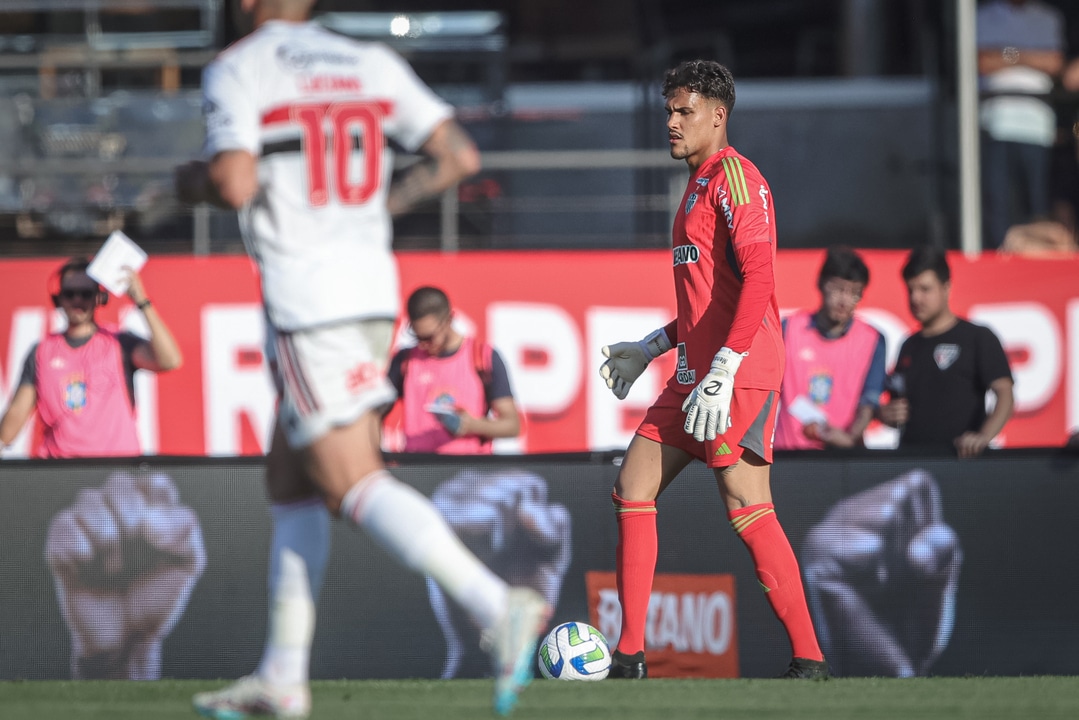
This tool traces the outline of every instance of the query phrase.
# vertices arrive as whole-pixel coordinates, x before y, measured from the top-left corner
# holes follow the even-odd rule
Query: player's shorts
[[[314,329],[291,332],[268,330],[267,354],[279,396],[278,414],[289,445],[294,448],[306,447],[335,427],[350,425],[365,413],[393,402],[398,394],[386,376],[394,323],[389,318],[342,323]]]
[[[662,444],[678,448],[703,461],[709,467],[724,467],[732,465],[740,458],[744,449],[748,449],[770,464],[773,458],[774,431],[778,407],[778,392],[766,390],[734,388],[731,406],[732,426],[728,432],[710,441],[699,442],[683,429],[687,414],[681,409],[687,395],[676,392],[667,387],[648,411],[636,434]]]

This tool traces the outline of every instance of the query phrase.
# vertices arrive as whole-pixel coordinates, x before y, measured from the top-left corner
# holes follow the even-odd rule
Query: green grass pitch
[[[512,718],[546,720],[569,718],[632,720],[744,719],[749,720],[879,720],[894,719],[1046,720],[1079,718],[1079,677],[881,679],[837,679],[817,683],[777,680],[690,680],[606,681],[594,683],[537,680],[525,691]],[[197,717],[189,705],[192,693],[222,686],[223,682],[189,681],[126,682],[120,681],[0,681],[0,717],[4,720],[191,720]],[[320,681],[313,683],[313,720],[470,720],[495,717],[490,708],[492,681],[474,680],[436,681],[432,680],[370,681]]]

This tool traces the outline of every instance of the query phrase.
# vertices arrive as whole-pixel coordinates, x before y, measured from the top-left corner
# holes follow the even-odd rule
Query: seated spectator
[[[491,347],[473,338],[461,335],[453,326],[453,313],[447,296],[441,289],[422,286],[411,294],[407,302],[407,311],[416,346],[398,351],[391,362],[387,377],[397,389],[402,407],[405,452],[432,452],[446,454],[475,454],[492,452],[491,440],[518,436],[521,425],[518,409],[513,397],[505,365],[500,355]]]
[[[980,4],[977,11],[977,62],[982,91],[988,95],[981,101],[983,210],[986,248],[999,248],[1009,227],[1017,224],[1046,219],[1050,213],[1050,172],[1051,150],[1056,135],[1056,119],[1053,107],[1041,98],[1051,91],[1064,66],[1064,22],[1062,13],[1053,6],[1039,0],[989,0]]]
[[[912,251],[902,271],[907,287],[911,314],[921,325],[921,330],[907,338],[901,348],[890,387],[892,399],[880,408],[880,418],[887,424],[900,430],[900,447],[937,445],[954,447],[962,459],[982,454],[1010,417],[1014,406],[1013,382],[1008,361],[999,339],[991,330],[958,317],[949,309],[950,271],[944,250],[926,246]],[[995,403],[991,413],[986,411],[986,391],[993,391]]]
[[[1011,226],[1006,234],[999,252],[1035,257],[1050,257],[1071,254],[1079,251],[1075,236],[1064,224],[1054,221],[1043,221]]]
[[[52,334],[29,351],[15,394],[0,421],[0,449],[13,441],[36,409],[44,430],[39,456],[49,458],[106,456],[119,457],[142,455],[135,424],[134,370],[142,369],[159,372],[180,368],[183,357],[172,335],[147,296],[138,273],[129,270],[128,297],[144,315],[150,330],[150,339],[98,325],[95,316],[98,307],[108,302],[108,295],[87,273],[89,260],[77,257],[64,264],[53,277],[54,287],[50,288],[53,304],[63,312],[68,325],[63,332]]]
[[[823,449],[827,447],[847,448],[863,444],[863,434],[878,407],[884,387],[886,350],[884,337],[880,332],[855,316],[854,312],[869,281],[869,269],[856,252],[846,247],[829,248],[817,279],[822,302],[816,311],[801,310],[783,321],[786,367],[781,386],[781,409],[777,419],[774,445],[775,449]]]

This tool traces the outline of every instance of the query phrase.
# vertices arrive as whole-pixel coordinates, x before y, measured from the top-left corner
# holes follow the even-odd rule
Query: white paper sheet
[[[147,260],[147,254],[125,234],[118,230],[112,233],[94,257],[87,269],[87,274],[114,295],[121,296],[127,292],[129,284],[124,268],[128,267],[137,272],[143,267]]]
[[[457,411],[455,407],[451,405],[432,403],[424,407],[426,411],[437,414],[456,415]]]
[[[803,425],[817,424],[827,424],[827,417],[824,412],[804,395],[800,395],[793,400],[787,410],[792,415]]]

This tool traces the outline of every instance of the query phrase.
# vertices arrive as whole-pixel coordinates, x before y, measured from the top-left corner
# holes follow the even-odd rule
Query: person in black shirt
[[[890,383],[891,400],[879,410],[881,421],[900,430],[900,447],[953,444],[961,458],[980,455],[1006,423],[1014,407],[1013,381],[1007,359],[999,340],[990,329],[969,322],[955,315],[949,307],[950,271],[944,251],[930,246],[912,250],[902,274],[907,286],[910,312],[921,325],[921,330],[907,338],[900,351]],[[997,399],[990,413],[986,412],[985,394],[990,389]]]

